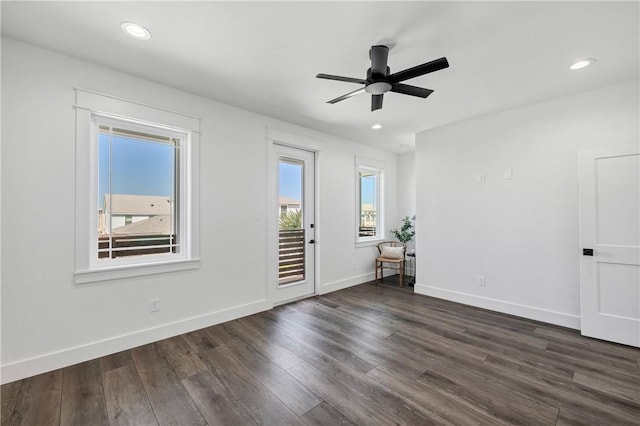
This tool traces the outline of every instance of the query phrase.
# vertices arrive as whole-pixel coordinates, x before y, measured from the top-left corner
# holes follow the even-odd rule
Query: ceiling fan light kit
[[[387,46],[381,45],[371,46],[370,52],[371,67],[367,71],[367,79],[362,79],[325,74],[317,74],[317,78],[333,80],[364,85],[365,86],[334,99],[328,101],[327,103],[333,104],[365,92],[372,95],[371,112],[382,108],[384,93],[392,92],[424,98],[428,97],[434,90],[403,84],[401,82],[449,67],[446,57],[441,58],[392,74],[387,64],[389,50]]]
[[[373,82],[366,85],[365,88],[365,92],[370,93],[368,94],[379,95],[384,94],[392,88],[391,84],[385,81],[376,81],[378,82]]]

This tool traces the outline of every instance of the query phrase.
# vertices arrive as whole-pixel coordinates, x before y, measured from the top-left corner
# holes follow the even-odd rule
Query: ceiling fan
[[[367,70],[367,79],[362,79],[324,74],[317,74],[318,78],[361,84],[365,86],[327,102],[333,104],[365,92],[372,95],[371,112],[382,108],[384,93],[389,91],[402,94],[425,98],[429,96],[434,90],[404,84],[400,82],[449,67],[446,56],[390,75],[390,69],[387,64],[389,50],[387,46],[381,45],[371,46],[369,53],[372,67]]]

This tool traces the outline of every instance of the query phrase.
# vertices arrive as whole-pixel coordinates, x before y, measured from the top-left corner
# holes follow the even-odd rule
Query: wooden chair
[[[405,264],[406,245],[404,243],[396,241],[385,241],[377,245],[379,255],[375,261],[375,270],[376,286],[378,283],[378,271],[381,270],[380,279],[383,280],[384,272],[385,269],[394,269],[400,274],[400,287],[402,287],[403,283]],[[391,265],[387,267],[385,264]]]

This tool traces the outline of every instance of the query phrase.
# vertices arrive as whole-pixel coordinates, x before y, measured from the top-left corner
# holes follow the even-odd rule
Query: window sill
[[[365,247],[375,246],[382,242],[387,241],[387,239],[383,238],[379,239],[361,241],[357,241],[355,242],[355,246],[356,248]]]
[[[109,268],[80,271],[76,271],[74,275],[75,284],[80,284],[121,279],[132,277],[166,273],[199,268],[200,259],[190,259],[188,260],[180,260],[152,263],[122,266]]]

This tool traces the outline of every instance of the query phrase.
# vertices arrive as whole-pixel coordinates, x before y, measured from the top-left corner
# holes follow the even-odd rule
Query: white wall
[[[417,209],[418,255],[416,292],[572,327],[579,328],[579,258],[577,157],[580,149],[622,144],[638,143],[639,95],[636,80],[430,130],[417,135],[416,161],[417,179]],[[478,286],[478,275],[486,276],[486,287]],[[504,180],[504,172],[513,170],[513,180]],[[486,174],[486,183],[477,183],[479,174]]]
[[[415,152],[411,152],[400,154],[397,155],[398,163],[398,217],[401,219],[406,216],[413,217],[416,213],[416,187]]]
[[[416,182],[415,159],[415,151],[406,153],[398,154],[397,158],[398,178],[398,219],[396,224],[389,224],[388,228],[393,229],[398,229],[401,225],[400,220],[406,216],[412,218],[416,213]],[[418,236],[416,235],[412,241],[407,244],[408,249],[414,249]]]
[[[358,155],[385,161],[387,219],[396,222],[396,155],[286,123],[10,39],[2,39],[2,294],[2,382],[10,381],[270,308],[273,304],[267,298],[267,127],[314,140],[321,146],[318,187],[320,192],[318,227],[320,252],[317,291],[323,293],[372,279],[375,247],[355,248],[355,186],[354,157]],[[197,270],[79,285],[74,285],[74,158],[75,136],[74,87],[86,88],[201,117],[200,199],[201,267]],[[160,311],[151,315],[148,311],[149,298],[160,298]]]

